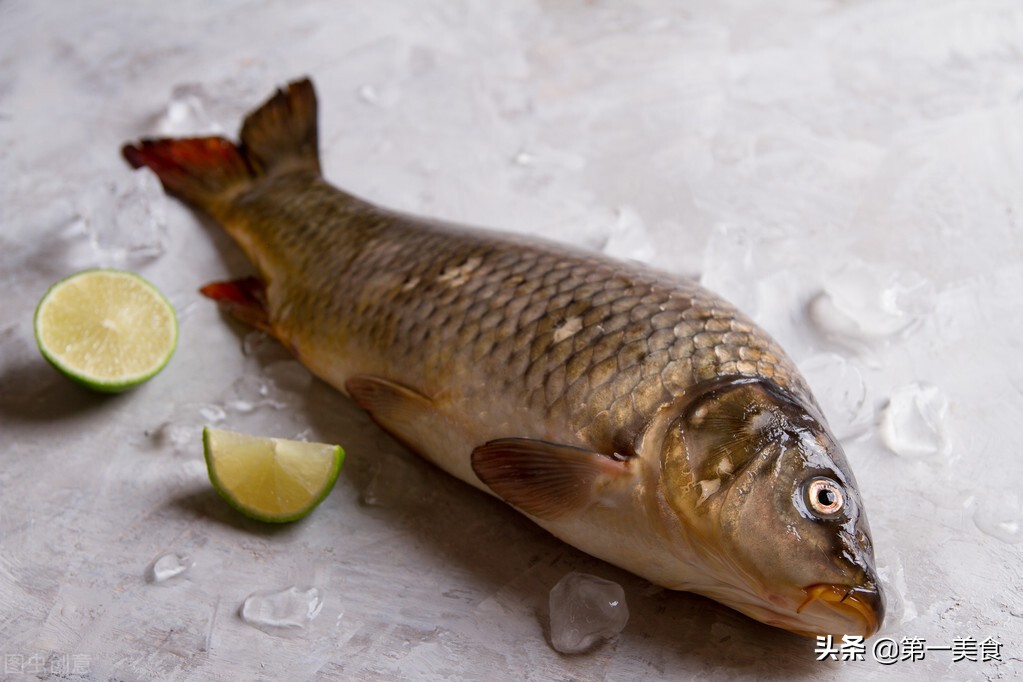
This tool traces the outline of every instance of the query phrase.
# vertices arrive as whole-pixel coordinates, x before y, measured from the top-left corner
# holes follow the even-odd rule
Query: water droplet
[[[529,166],[533,164],[535,160],[535,157],[527,151],[521,151],[514,157],[514,161],[517,165],[524,166]]]
[[[293,586],[280,590],[269,590],[255,592],[246,599],[239,610],[239,615],[243,621],[259,629],[273,633],[277,629],[293,629],[306,627],[320,612],[323,606],[323,600],[319,589],[314,587],[303,590]]]
[[[629,614],[623,589],[617,583],[584,573],[572,572],[563,577],[550,592],[550,611],[551,641],[554,648],[561,653],[580,653],[588,649],[601,640],[610,638],[621,632],[628,620]]]
[[[1014,493],[988,494],[979,505],[974,514],[974,522],[981,531],[992,537],[1011,544],[1017,544],[1023,542],[1023,505],[1018,495]]]
[[[378,100],[378,95],[376,89],[371,84],[365,84],[359,87],[358,92],[359,97],[365,102],[372,105],[376,104]]]
[[[146,574],[146,578],[147,582],[156,583],[160,583],[183,574],[193,566],[194,562],[186,555],[181,555],[174,553],[165,553],[156,558],[148,568]]]
[[[891,396],[881,415],[880,434],[885,445],[894,453],[904,457],[917,458],[948,454],[950,448],[944,424],[944,418],[948,408],[948,400],[936,386],[914,382],[896,390]]]

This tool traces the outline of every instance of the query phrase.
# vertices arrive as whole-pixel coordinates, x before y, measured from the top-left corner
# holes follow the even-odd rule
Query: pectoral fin
[[[546,519],[554,519],[569,513],[583,510],[596,502],[609,484],[629,473],[628,463],[593,451],[566,445],[525,438],[506,438],[492,441],[476,448],[471,455],[472,468],[481,481],[506,502],[531,515]]]

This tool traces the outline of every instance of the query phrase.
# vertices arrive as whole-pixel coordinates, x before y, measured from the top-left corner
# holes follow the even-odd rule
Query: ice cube
[[[885,445],[894,453],[903,457],[916,458],[948,454],[950,447],[944,424],[944,418],[948,408],[948,399],[936,386],[914,382],[896,390],[891,396],[881,415],[880,434]]]
[[[822,292],[809,303],[810,317],[821,331],[833,341],[858,349],[863,342],[873,342],[910,331],[935,308],[935,295],[932,283],[912,272],[888,272],[882,268],[859,261],[852,261],[831,276],[825,284]]]
[[[616,583],[593,575],[577,572],[571,572],[562,578],[551,590],[549,603],[550,609],[551,643],[558,652],[571,654],[584,652],[598,642],[615,636],[625,627],[629,616],[623,588]]]
[[[255,592],[246,599],[239,610],[239,615],[243,621],[259,629],[272,631],[279,628],[286,629],[304,628],[319,614],[323,606],[323,599],[319,589],[313,587],[303,590],[294,585],[280,590],[268,590]]]
[[[269,407],[276,410],[280,410],[287,406],[284,402],[277,400],[278,392],[268,381],[261,377],[246,373],[232,384],[225,402],[227,409],[237,413],[246,414],[262,407]]]
[[[166,251],[167,237],[167,199],[155,174],[146,169],[131,175],[128,181],[101,179],[86,188],[78,198],[77,209],[80,222],[99,261],[104,265],[137,266],[159,258]]]

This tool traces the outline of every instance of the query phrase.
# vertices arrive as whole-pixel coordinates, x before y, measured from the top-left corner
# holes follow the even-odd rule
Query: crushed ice
[[[562,578],[551,590],[549,601],[550,611],[551,643],[558,652],[571,654],[584,652],[599,642],[615,636],[626,626],[629,616],[623,588],[616,583],[586,573],[572,572]]]

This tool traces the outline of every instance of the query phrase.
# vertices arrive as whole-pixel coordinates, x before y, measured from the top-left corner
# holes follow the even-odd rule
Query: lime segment
[[[73,275],[53,285],[38,304],[34,320],[35,336],[42,355],[63,374],[87,387],[104,392],[118,392],[137,386],[155,375],[166,365],[176,348],[178,334],[176,317],[170,304],[151,284],[133,273],[114,270],[87,270]]]
[[[340,446],[255,436],[223,430],[207,428],[203,431],[204,451],[210,480],[219,493],[233,506],[247,516],[263,521],[277,523],[294,521],[304,517],[324,499],[335,483],[344,458],[344,452]]]

